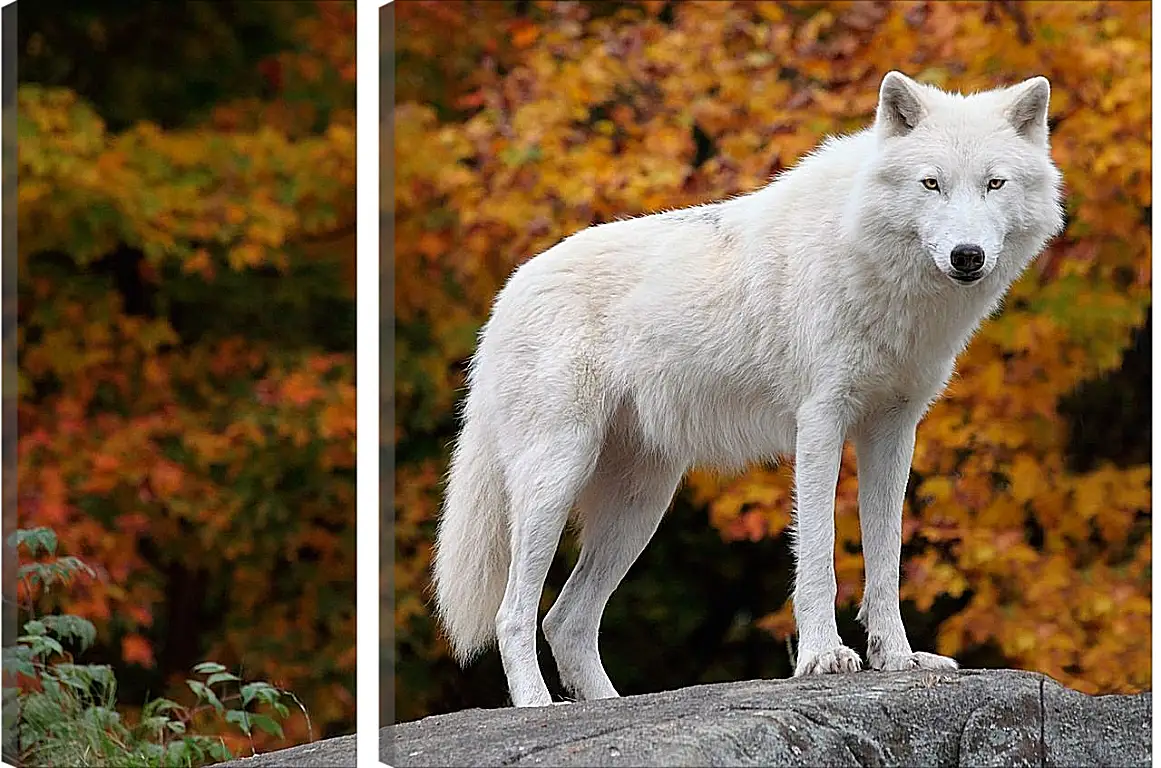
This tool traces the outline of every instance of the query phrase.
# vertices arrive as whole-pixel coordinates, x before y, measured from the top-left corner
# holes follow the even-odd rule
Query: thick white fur
[[[694,464],[736,471],[757,460],[796,455],[796,582],[793,596],[799,639],[796,675],[859,670],[862,661],[840,639],[835,620],[834,499],[843,440],[856,444],[866,585],[860,616],[868,632],[868,665],[874,669],[952,668],[953,659],[912,651],[900,615],[898,596],[902,507],[917,423],[948,382],[955,358],[1013,281],[1062,226],[1060,175],[1050,159],[1047,127],[1048,81],[1038,77],[1012,87],[966,96],[942,92],[892,71],[883,79],[875,125],[857,134],[829,140],[794,168],[753,193],[723,202],[589,227],[522,265],[500,292],[474,358],[434,558],[436,606],[459,660],[466,661],[497,637],[512,699],[516,706],[548,705],[551,698],[537,663],[535,633],[543,582],[571,509],[576,507],[582,527],[581,559],[543,625],[564,685],[582,699],[618,696],[598,657],[598,628],[607,600],[652,536],[684,472]],[[967,286],[950,279],[950,251],[958,244],[975,244],[985,251],[984,278]],[[994,178],[1007,180],[1000,189],[987,190]]]

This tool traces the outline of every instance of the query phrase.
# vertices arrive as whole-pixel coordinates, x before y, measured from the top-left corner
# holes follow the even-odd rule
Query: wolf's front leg
[[[794,594],[794,608],[799,638],[799,646],[795,675],[859,671],[861,664],[858,654],[843,644],[838,633],[835,613],[836,585],[834,559],[835,533],[834,508],[844,432],[836,406],[815,403],[804,406],[798,413],[795,481],[797,502],[796,523],[796,576]]]
[[[901,526],[902,508],[914,449],[916,428],[921,412],[911,404],[887,410],[863,426],[854,437],[858,469],[859,510],[866,579],[864,596],[859,615],[868,632],[868,667],[875,670],[954,669],[958,666],[954,660],[933,654],[912,651],[901,617],[899,601],[899,584],[902,535]]]

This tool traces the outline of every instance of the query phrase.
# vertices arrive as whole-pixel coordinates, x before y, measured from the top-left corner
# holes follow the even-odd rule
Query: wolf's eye
[[[927,189],[933,191],[939,191],[939,185],[938,180],[934,178],[928,177],[921,180],[921,184]]]
[[[992,191],[997,190],[1004,186],[1007,180],[1000,178],[993,178],[988,181],[987,188]]]

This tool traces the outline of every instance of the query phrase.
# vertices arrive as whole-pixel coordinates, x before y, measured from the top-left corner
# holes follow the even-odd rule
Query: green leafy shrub
[[[166,698],[154,698],[144,704],[137,722],[127,722],[117,707],[117,683],[113,668],[104,664],[76,664],[66,644],[81,653],[96,641],[96,627],[86,619],[69,614],[35,615],[36,599],[53,586],[66,584],[76,577],[96,578],[95,569],[74,556],[56,556],[57,536],[49,527],[16,531],[7,541],[23,558],[18,570],[20,607],[25,619],[15,644],[3,649],[3,758],[21,765],[149,767],[160,766],[199,766],[235,757],[222,737],[194,733],[194,726],[208,717],[219,717],[249,737],[255,728],[282,737],[282,723],[291,713],[284,699],[293,700],[306,716],[305,709],[293,694],[263,681],[245,682],[217,662],[204,662],[193,667],[193,677],[186,681],[195,701],[188,706]],[[253,710],[263,706],[269,713]]]

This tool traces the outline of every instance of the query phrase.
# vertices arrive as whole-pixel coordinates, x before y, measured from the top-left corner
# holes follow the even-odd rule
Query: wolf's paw
[[[911,653],[884,653],[875,655],[869,654],[868,663],[868,668],[880,671],[934,670],[953,670],[958,669],[958,663],[952,658],[924,652],[913,652]]]
[[[845,646],[840,645],[833,648],[821,651],[813,651],[801,648],[794,676],[796,677],[815,674],[849,673],[860,671],[862,665],[859,655],[851,649]]]
[[[522,695],[511,695],[513,706],[518,708],[531,707],[546,707],[562,702],[554,702],[551,697],[546,688],[544,690]]]

